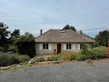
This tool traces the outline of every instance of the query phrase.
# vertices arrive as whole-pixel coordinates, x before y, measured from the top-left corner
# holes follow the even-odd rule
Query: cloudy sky
[[[64,27],[67,24],[75,26],[78,31],[81,30],[83,30],[83,32],[89,35],[94,37],[98,32],[105,29],[109,29],[109,0],[0,0],[0,22],[3,22],[9,26],[9,30],[13,31],[15,29],[20,29],[22,35],[23,34],[26,32],[29,32],[35,35],[35,36],[39,34],[40,29],[43,29],[44,32],[50,29],[60,29]]]

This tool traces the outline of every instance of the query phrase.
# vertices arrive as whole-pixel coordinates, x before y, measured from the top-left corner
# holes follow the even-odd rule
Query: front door
[[[61,44],[57,44],[57,54],[61,52]]]

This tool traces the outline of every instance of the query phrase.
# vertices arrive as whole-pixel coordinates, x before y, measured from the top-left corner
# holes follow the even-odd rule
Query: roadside
[[[72,62],[63,64],[64,63],[54,65],[40,66],[36,67],[36,66],[30,68],[17,70],[12,72],[13,71],[2,74],[0,74],[0,82],[109,82],[109,59],[103,59],[101,60],[96,60],[91,62],[93,63],[88,63],[84,61],[79,62],[79,61]]]
[[[83,62],[88,64],[92,66],[93,66],[94,63],[101,61],[108,61],[109,59],[109,58],[104,58],[106,59],[93,60],[79,61],[74,60],[70,61],[62,60],[64,61],[49,61],[39,62],[31,64],[29,63],[19,64],[15,64],[10,66],[4,67],[0,67],[0,74],[7,73],[7,72],[11,72],[24,69],[35,67],[43,67],[56,65],[60,65],[69,64],[77,62],[79,63]]]

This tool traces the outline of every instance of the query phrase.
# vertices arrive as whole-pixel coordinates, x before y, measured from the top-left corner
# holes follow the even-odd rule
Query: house
[[[51,29],[46,32],[42,34],[42,29],[40,32],[40,36],[39,36],[35,39],[36,45],[35,43],[36,50],[36,54],[42,55],[47,54],[53,54],[54,50],[56,53],[60,53],[62,51],[66,51],[64,50],[69,51],[74,51],[74,52],[79,50],[81,49],[81,45],[82,43],[86,43],[88,46],[88,48],[91,48],[94,41],[94,40],[87,37],[81,34],[70,29],[63,30],[57,29]]]

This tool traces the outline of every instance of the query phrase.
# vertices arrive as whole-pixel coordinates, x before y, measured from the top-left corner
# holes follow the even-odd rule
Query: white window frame
[[[47,49],[48,51],[49,47],[49,44],[47,43],[43,43],[42,47],[43,49]]]
[[[66,50],[71,49],[72,49],[71,43],[67,43],[66,46]]]

